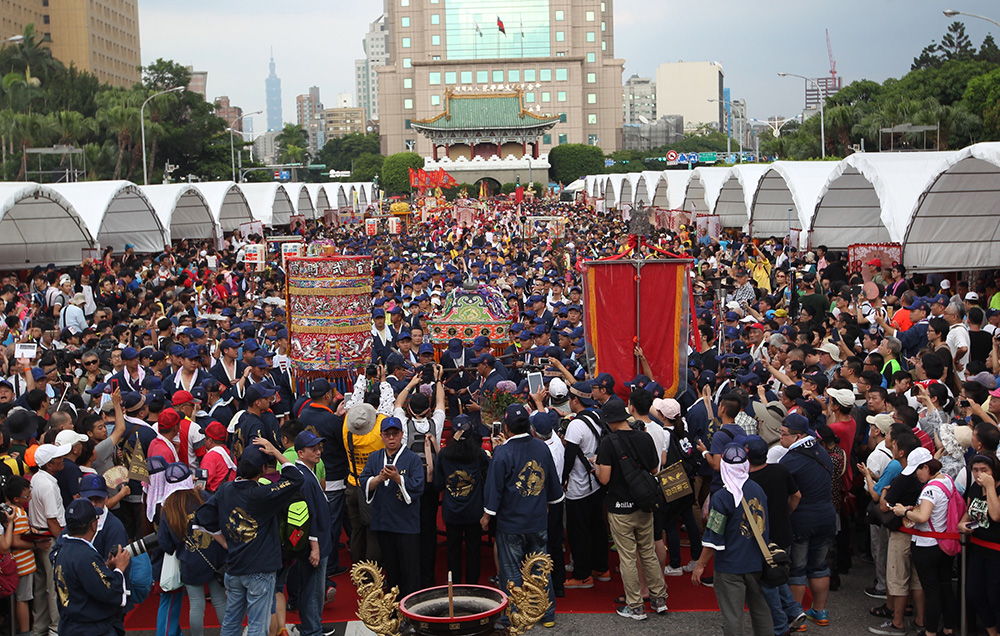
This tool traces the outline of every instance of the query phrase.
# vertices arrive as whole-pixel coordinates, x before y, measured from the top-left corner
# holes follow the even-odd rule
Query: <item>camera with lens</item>
[[[378,370],[375,364],[368,364],[365,369],[365,376],[370,379],[376,379],[378,376]]]
[[[727,354],[723,356],[722,363],[723,368],[729,371],[736,371],[742,368],[743,364],[742,360],[739,356],[732,354]]]
[[[147,535],[123,547],[132,559],[139,555],[144,554],[159,547],[158,535],[154,532]]]
[[[5,503],[0,503],[0,512],[3,516],[3,520],[6,521],[13,518],[15,513],[13,508],[9,504]]]

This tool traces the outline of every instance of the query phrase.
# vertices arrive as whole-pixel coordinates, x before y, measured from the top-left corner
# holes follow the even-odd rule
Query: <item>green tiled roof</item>
[[[525,111],[522,106],[522,97],[520,93],[506,93],[457,95],[448,93],[446,97],[444,112],[432,118],[423,120],[413,120],[411,124],[430,129],[450,129],[461,130],[485,128],[514,128],[531,127],[559,122],[557,116],[542,116]]]

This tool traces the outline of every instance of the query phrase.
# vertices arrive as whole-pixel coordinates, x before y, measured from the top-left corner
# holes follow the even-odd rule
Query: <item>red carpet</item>
[[[556,598],[556,613],[609,613],[615,611],[614,599],[623,593],[621,576],[613,571],[618,564],[617,552],[611,552],[610,564],[613,579],[609,582],[595,582],[594,588],[582,590],[567,590],[565,598]],[[713,591],[703,586],[696,586],[691,583],[689,573],[679,577],[666,577],[669,596],[667,602],[671,611],[718,611]],[[335,578],[338,585],[336,600],[325,607],[324,623],[344,622],[356,620],[357,597],[348,573]],[[125,622],[126,630],[155,630],[159,597],[152,593],[147,601],[130,613]],[[481,583],[486,584],[488,578],[496,573],[491,549],[484,546],[482,550],[482,568]],[[442,544],[438,549],[437,579],[441,585],[446,581],[445,549]],[[205,627],[219,627],[219,622],[215,616],[214,610],[209,603],[206,610]],[[181,628],[188,629],[188,602],[185,596],[181,617]],[[287,624],[299,624],[298,615],[289,611]],[[341,563],[349,563],[348,552],[344,549],[341,553]],[[682,548],[685,559],[689,556],[687,548]],[[711,574],[711,565],[706,575]]]

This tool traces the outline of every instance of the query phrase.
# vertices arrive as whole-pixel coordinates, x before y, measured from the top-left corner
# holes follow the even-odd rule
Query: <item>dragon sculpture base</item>
[[[508,603],[506,614],[509,625],[505,630],[499,628],[493,633],[511,636],[521,636],[542,619],[549,608],[548,583],[553,566],[550,555],[537,552],[527,555],[521,567],[522,585],[517,587],[511,580],[507,584]],[[367,628],[380,636],[400,636],[401,623],[398,598],[399,592],[398,586],[385,592],[382,570],[370,560],[354,564],[350,574],[359,596],[357,616]]]

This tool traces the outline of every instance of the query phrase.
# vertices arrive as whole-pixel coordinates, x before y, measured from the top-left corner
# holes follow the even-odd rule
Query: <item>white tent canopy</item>
[[[119,251],[124,250],[126,244],[131,244],[137,253],[152,253],[161,251],[166,243],[166,232],[152,205],[138,186],[127,181],[94,181],[87,182],[55,184],[47,186],[65,198],[85,221],[92,236],[96,237],[102,247],[110,246]]]
[[[660,178],[660,171],[641,171],[633,181],[633,201],[637,206],[640,201],[646,206],[649,207],[653,205],[653,197]]]
[[[285,183],[283,186],[294,205],[296,210],[295,214],[303,215],[308,219],[315,219],[315,207],[305,183]]]
[[[209,205],[202,193],[193,184],[165,184],[139,187],[152,204],[167,234],[168,242],[186,239],[218,239],[221,235],[221,231]]]
[[[244,183],[239,186],[247,201],[254,219],[260,221],[266,226],[273,226],[288,225],[295,208],[286,191],[280,183],[274,182],[267,183]]]
[[[814,213],[820,192],[826,184],[830,175],[836,168],[839,162],[794,161],[779,161],[769,165],[759,184],[751,205],[751,229],[754,237],[784,236],[790,227],[801,230],[808,227]]]
[[[837,163],[817,197],[818,202],[810,226],[811,231],[810,244],[825,245],[832,249],[843,249],[859,241],[875,243],[902,242],[910,216],[928,181],[941,171],[942,167],[953,152],[908,152],[904,153],[856,153]]]
[[[323,219],[326,210],[332,208],[327,192],[327,186],[333,186],[337,184],[316,184],[313,183],[304,185],[309,194],[313,205],[313,212],[314,216],[309,218],[314,218]]]
[[[0,269],[8,270],[21,269],[37,264],[53,263],[59,266],[80,264],[83,249],[93,248],[96,244],[86,224],[66,198],[50,188],[30,182],[0,183]]]
[[[938,171],[920,190],[924,194],[916,201],[904,237],[903,263],[911,270],[937,272],[1000,267],[1000,142],[977,144],[949,154]]]
[[[691,170],[666,170],[660,173],[659,180],[655,185],[652,200],[655,207],[666,209],[681,209],[684,204],[685,193],[692,174]]]
[[[201,192],[218,224],[224,232],[231,232],[237,229],[241,223],[250,222],[254,220],[248,203],[241,189],[235,182],[227,181],[223,182],[199,183],[192,184]]]
[[[336,208],[342,208],[348,207],[352,204],[348,198],[348,191],[345,184],[341,183],[337,184],[335,198]]]
[[[759,181],[770,166],[766,164],[740,164],[730,168],[724,179],[714,206],[714,214],[720,217],[721,227],[736,228],[744,228],[749,224],[750,216],[750,209]]]
[[[686,189],[682,206],[684,210],[693,212],[697,214],[712,214],[723,183],[729,172],[729,168],[719,167],[700,167],[692,170]]]
[[[575,193],[582,190],[585,190],[586,186],[586,183],[584,179],[577,179],[565,187],[564,191],[576,194]]]
[[[608,175],[606,179],[605,193],[606,207],[609,209],[613,207],[619,207],[622,202],[632,203],[632,185],[627,174],[620,173]]]

